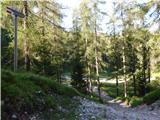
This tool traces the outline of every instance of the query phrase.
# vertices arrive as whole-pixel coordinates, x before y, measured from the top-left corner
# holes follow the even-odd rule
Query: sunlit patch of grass
[[[116,84],[110,83],[103,83],[102,86],[102,90],[103,90],[110,96],[114,98],[118,97],[117,96],[117,95],[116,91],[117,93]],[[119,84],[119,96],[123,96],[123,84]]]

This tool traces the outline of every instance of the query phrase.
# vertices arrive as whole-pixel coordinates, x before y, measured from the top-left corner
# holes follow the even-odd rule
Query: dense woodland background
[[[113,2],[113,14],[110,16],[105,10],[101,11],[100,5],[105,3],[104,1],[96,0],[82,0],[78,8],[74,10],[73,21],[73,29],[67,30],[61,26],[64,16],[63,12],[66,8],[54,0],[46,1],[12,1],[4,0],[1,4],[1,40],[2,44],[1,49],[1,61],[2,69],[13,70],[13,17],[5,11],[7,6],[12,6],[22,12],[25,16],[25,18],[18,18],[18,71],[26,71],[49,77],[63,84],[65,76],[71,76],[71,85],[82,93],[92,93],[93,86],[97,86],[99,91],[99,97],[101,97],[101,89],[105,89],[105,84],[101,83],[100,78],[114,79],[116,82],[114,86],[115,91],[114,92],[115,96],[128,97],[137,96],[141,97],[154,90],[159,88],[160,82],[159,83],[160,77],[160,0],[152,0],[142,4],[138,3],[136,0],[126,1],[118,1]],[[101,23],[104,15],[110,21],[105,25],[109,28],[107,33],[102,32]],[[159,27],[153,31],[149,29],[155,25]],[[40,10],[36,12],[32,9],[36,7]]]

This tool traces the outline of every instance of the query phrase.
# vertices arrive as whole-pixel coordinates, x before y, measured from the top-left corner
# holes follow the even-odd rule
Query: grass
[[[117,96],[116,91],[116,85],[112,83],[103,83],[101,89],[102,87],[102,91],[103,90],[110,96],[114,98],[118,97]],[[119,84],[119,96],[123,96],[123,84]]]
[[[146,94],[147,95],[141,97],[135,96],[133,96],[133,87],[131,87],[130,86],[132,86],[130,81],[129,83],[128,81],[128,85],[129,87],[127,88],[128,97],[125,98],[124,95],[124,88],[123,83],[120,83],[119,86],[119,96],[117,96],[116,91],[116,84],[110,83],[103,83],[102,86],[102,90],[103,90],[110,96],[117,99],[117,100],[121,100],[126,102],[127,104],[132,106],[133,107],[134,107],[143,103],[150,104],[154,102],[159,99],[160,99],[160,81],[158,78],[157,80],[152,81],[150,82],[152,83],[148,84],[148,87],[150,88],[150,92]]]
[[[81,95],[78,91],[73,88],[72,88],[62,85],[51,79],[41,76],[30,73],[23,72],[15,73],[12,72],[7,70],[2,70],[2,80],[1,84],[2,88],[2,101],[4,101],[4,103],[2,106],[2,119],[6,119],[6,117],[10,117],[12,112],[15,112],[21,115],[22,115],[24,111],[27,111],[29,115],[30,114],[36,113],[38,111],[42,111],[44,116],[44,119],[53,119],[58,120],[64,118],[70,119],[74,119],[75,117],[75,111],[74,111],[77,105],[79,104],[78,101],[73,101],[71,97]],[[59,108],[60,106],[62,109],[61,111]],[[53,109],[52,112],[48,110]]]

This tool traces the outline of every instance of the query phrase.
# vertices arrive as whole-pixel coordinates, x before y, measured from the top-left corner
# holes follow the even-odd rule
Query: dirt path
[[[80,99],[81,104],[78,111],[79,115],[78,115],[80,120],[88,120],[93,119],[98,120],[96,119],[103,120],[160,120],[160,100],[149,106],[145,105],[137,106],[139,107],[132,108],[119,101],[116,101],[109,96],[103,91],[102,92],[102,98],[108,103],[106,104],[102,104],[98,103],[82,98],[77,98]],[[97,89],[95,86],[94,91],[96,93],[97,93]]]

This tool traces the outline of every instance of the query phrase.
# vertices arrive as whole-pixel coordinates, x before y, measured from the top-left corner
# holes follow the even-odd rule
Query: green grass
[[[58,120],[64,118],[70,119],[74,119],[75,118],[75,114],[74,108],[79,104],[78,101],[72,101],[72,97],[75,96],[81,95],[78,91],[73,88],[68,87],[60,84],[55,81],[55,80],[51,79],[41,76],[30,73],[23,72],[15,73],[11,72],[7,70],[2,70],[2,80],[1,84],[2,92],[2,101],[4,101],[4,103],[2,106],[2,119],[6,119],[7,116],[8,118],[10,114],[8,113],[9,112],[5,113],[9,108],[12,112],[16,112],[22,115],[24,111],[26,111],[30,114],[32,114],[38,111],[42,111],[45,118],[43,119],[53,119]],[[65,110],[63,111],[59,110],[59,106],[60,106]],[[50,113],[49,109],[53,109]]]
[[[110,96],[114,98],[118,97],[117,96],[116,91],[116,85],[112,83],[103,83],[101,89],[102,87],[102,91],[103,90]],[[119,96],[123,96],[123,84],[119,84]]]

